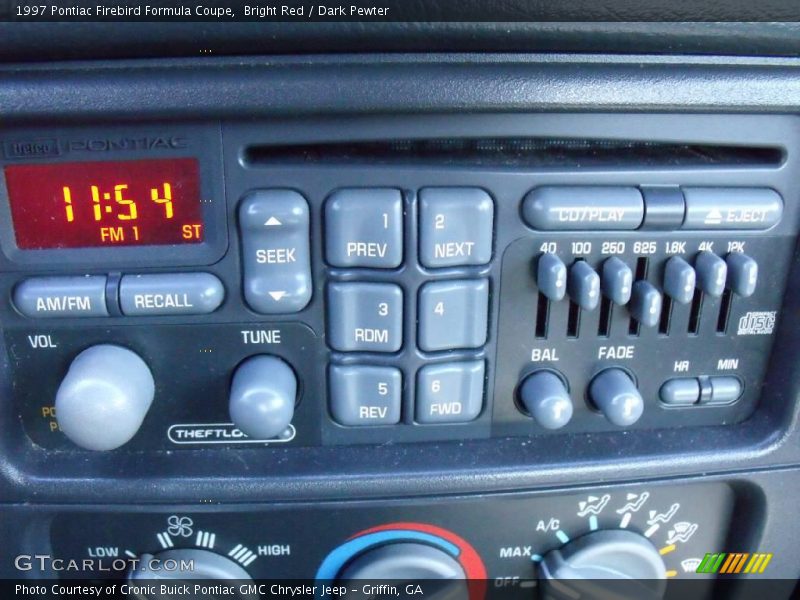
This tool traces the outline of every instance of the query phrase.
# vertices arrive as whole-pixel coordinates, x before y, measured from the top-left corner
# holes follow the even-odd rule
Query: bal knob
[[[115,345],[103,344],[90,347],[79,354],[73,361],[57,392],[55,402],[56,418],[61,430],[69,439],[82,448],[99,451],[115,449],[128,442],[138,431],[153,401],[155,387],[153,377],[146,363],[134,351]]]
[[[547,429],[558,429],[566,425],[573,416],[573,405],[564,382],[557,375],[550,371],[542,370],[529,375],[523,382],[519,390],[520,399],[528,413],[543,427]]]

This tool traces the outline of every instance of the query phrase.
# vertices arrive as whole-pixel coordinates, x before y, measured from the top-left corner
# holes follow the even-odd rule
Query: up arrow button
[[[243,285],[246,303],[255,311],[262,314],[281,314],[298,312],[306,306],[311,298],[312,290],[309,241],[309,208],[305,198],[296,191],[288,190],[257,190],[246,194],[239,207],[239,224],[242,243]]]

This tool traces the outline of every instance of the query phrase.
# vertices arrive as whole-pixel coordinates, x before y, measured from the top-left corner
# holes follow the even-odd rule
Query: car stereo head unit
[[[742,423],[756,411],[765,381],[797,235],[798,141],[784,118],[633,115],[510,115],[504,118],[456,117],[355,120],[343,139],[341,123],[243,122],[3,130],[0,190],[0,312],[14,385],[14,404],[33,443],[63,450],[153,451],[188,448],[261,448],[522,436],[547,445],[553,438]]]

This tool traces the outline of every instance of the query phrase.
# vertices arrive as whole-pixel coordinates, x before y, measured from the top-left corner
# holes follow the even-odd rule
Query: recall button
[[[122,277],[119,290],[120,305],[122,313],[127,316],[176,315],[205,314],[213,312],[221,305],[225,295],[224,287],[217,277],[208,273],[171,273],[169,274],[127,275]]]
[[[25,316],[39,318],[72,317],[103,317],[108,316],[105,291],[107,278],[103,276],[65,276],[61,277],[42,277],[25,280],[15,288],[13,298],[16,308]]]
[[[644,218],[644,202],[641,192],[635,187],[593,186],[544,186],[535,189],[528,193],[523,202],[522,214],[525,221],[530,227],[539,230],[634,230],[640,227]]]

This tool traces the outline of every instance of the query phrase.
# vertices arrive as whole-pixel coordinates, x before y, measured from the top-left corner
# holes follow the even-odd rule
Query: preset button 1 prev
[[[325,235],[326,259],[332,266],[343,267],[395,268],[403,262],[403,223],[402,196],[400,190],[387,188],[339,189],[329,197],[325,205]]]

